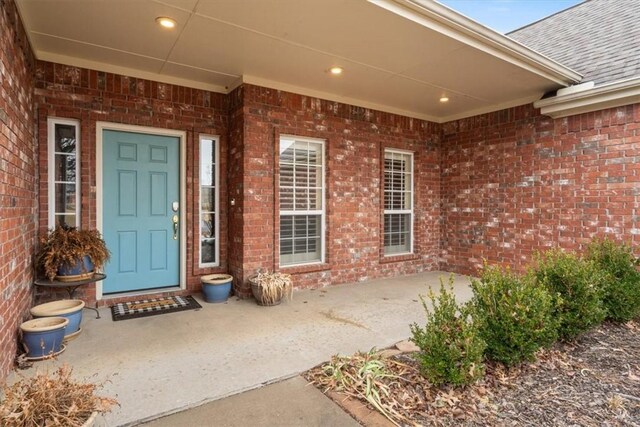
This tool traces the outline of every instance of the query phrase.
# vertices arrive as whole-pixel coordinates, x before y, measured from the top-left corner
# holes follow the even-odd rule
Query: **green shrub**
[[[535,353],[542,347],[553,343],[557,336],[557,323],[552,316],[553,302],[551,296],[544,287],[537,286],[531,276],[519,276],[508,270],[485,265],[480,280],[472,280],[473,297],[471,302],[472,306],[472,314],[480,329],[480,335],[487,344],[486,354],[488,358],[508,365],[514,365],[535,358]]]
[[[640,274],[637,270],[638,260],[634,257],[631,247],[624,244],[620,244],[608,239],[602,239],[592,242],[587,248],[587,258],[595,262],[605,277],[603,283],[603,300],[608,319],[619,322],[626,322],[640,315]]]
[[[552,313],[558,324],[558,334],[561,339],[569,340],[599,324],[604,320],[606,313],[603,305],[601,292],[603,276],[592,261],[587,261],[574,254],[556,250],[552,250],[537,258],[536,265],[532,272],[538,284],[544,286],[549,292],[552,297],[554,305]]]
[[[433,306],[430,311],[424,298],[420,297],[426,313],[427,321],[425,327],[421,328],[416,324],[411,325],[412,340],[421,350],[416,356],[421,368],[422,374],[432,383],[437,386],[444,384],[460,385],[473,383],[484,374],[483,355],[486,344],[479,336],[477,327],[466,311],[464,307],[460,308],[456,302],[452,289],[454,276],[449,277],[449,285],[447,289],[441,277],[440,293],[436,296],[430,288],[428,296]]]

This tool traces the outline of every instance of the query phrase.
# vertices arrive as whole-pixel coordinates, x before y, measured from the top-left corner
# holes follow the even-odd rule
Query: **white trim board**
[[[187,216],[186,211],[186,143],[186,132],[182,131],[149,127],[122,124],[99,121],[96,124],[96,222],[97,230],[103,233],[103,167],[102,163],[103,141],[103,131],[108,130],[123,131],[128,132],[146,134],[177,137],[179,139],[180,151],[180,216],[182,220],[180,222],[180,259],[179,264],[180,290],[186,289],[186,273],[187,269],[186,244],[187,233],[186,220]],[[96,300],[103,300],[103,291],[101,282],[96,282]],[[151,289],[143,293],[145,294],[162,293],[167,291],[166,287],[161,289]],[[140,291],[135,291],[130,294],[140,294]],[[114,298],[111,295],[106,298]]]
[[[579,91],[540,100],[534,103],[534,106],[541,109],[542,114],[555,118],[559,118],[631,104],[640,103],[640,78],[636,77]]]

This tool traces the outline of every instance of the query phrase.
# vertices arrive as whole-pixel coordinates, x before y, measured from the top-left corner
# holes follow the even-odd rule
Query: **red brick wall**
[[[96,228],[96,181],[95,170],[96,148],[96,122],[100,121],[183,131],[187,134],[186,142],[187,184],[187,246],[187,294],[200,288],[199,276],[206,273],[227,271],[226,174],[228,123],[228,98],[222,94],[102,72],[40,61],[37,64],[35,98],[38,108],[40,155],[39,163],[40,233],[46,232],[48,222],[47,131],[47,117],[54,117],[75,119],[80,121],[81,145],[81,170],[82,214],[81,227]],[[220,226],[223,231],[220,235],[220,267],[213,269],[202,269],[198,268],[199,246],[198,192],[199,184],[199,137],[200,133],[220,136]],[[84,298],[91,300],[95,297],[94,288],[86,288]],[[38,290],[45,293],[44,298],[52,298],[51,290]]]
[[[509,264],[521,269],[529,262],[533,252],[557,245],[576,250],[596,236],[608,236],[640,245],[640,104],[553,120],[529,105],[443,124],[442,165],[443,269],[463,273],[473,273],[481,265],[483,257],[491,263]]]
[[[279,222],[277,204],[277,150],[280,134],[326,139],[326,265],[281,269],[294,274],[295,287],[314,287],[332,284],[362,281],[378,277],[412,273],[437,269],[439,261],[440,211],[439,125],[424,121],[245,84],[243,90],[244,173],[242,216],[243,220],[242,263],[244,279],[250,276],[259,268],[277,269]],[[415,255],[385,259],[382,255],[382,158],[385,148],[397,148],[414,151],[415,202],[414,215]],[[246,283],[239,292],[248,293]]]
[[[32,256],[36,238],[37,202],[36,144],[34,132],[35,120],[32,95],[34,58],[14,5],[12,1],[0,0],[0,382],[4,379],[13,362],[16,352],[18,326],[27,315],[32,299]]]
[[[228,221],[228,243],[229,273],[233,275],[235,293],[244,296],[248,296],[248,292],[242,292],[244,279],[243,270],[243,228],[244,224],[243,215],[243,202],[244,192],[243,188],[244,174],[244,94],[243,87],[241,86],[229,94],[229,140],[227,178],[229,192]]]

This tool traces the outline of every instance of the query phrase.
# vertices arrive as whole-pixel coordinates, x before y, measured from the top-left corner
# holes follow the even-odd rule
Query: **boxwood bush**
[[[603,275],[598,269],[594,262],[585,260],[573,253],[569,253],[559,250],[551,250],[542,255],[536,255],[536,263],[531,272],[534,276],[538,284],[545,287],[551,295],[553,302],[552,314],[558,323],[558,336],[564,340],[569,340],[599,324],[604,320],[606,313],[602,300],[602,287]]]
[[[622,243],[617,243],[609,239],[600,239],[592,242],[587,248],[587,258],[595,263],[605,276],[603,284],[603,300],[607,313],[607,318],[617,322],[626,322],[640,315],[640,273],[637,269],[638,260],[633,254],[631,247]]]
[[[431,383],[437,386],[445,384],[460,385],[473,383],[484,374],[483,357],[486,344],[480,337],[476,325],[468,314],[465,307],[460,307],[456,302],[452,288],[454,278],[450,275],[448,289],[441,278],[440,294],[436,295],[430,288],[428,297],[432,304],[433,308],[429,309],[424,297],[420,296],[427,319],[426,326],[422,328],[416,324],[411,325],[412,341],[420,348],[420,352],[415,355],[420,364],[421,372]]]
[[[479,327],[480,335],[487,344],[486,353],[487,357],[508,366],[534,359],[537,351],[542,347],[553,343],[557,337],[557,323],[553,317],[553,300],[546,288],[536,285],[532,276],[518,276],[509,270],[485,265],[484,269],[479,280],[472,280],[473,297],[471,302],[472,306],[472,314]]]

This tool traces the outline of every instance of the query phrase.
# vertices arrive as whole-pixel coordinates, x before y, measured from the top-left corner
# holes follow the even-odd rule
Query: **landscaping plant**
[[[94,265],[97,269],[101,268],[110,258],[110,253],[105,243],[100,234],[97,230],[82,230],[75,227],[70,227],[65,225],[61,225],[52,230],[45,236],[40,239],[40,250],[37,257],[37,267],[42,270],[47,278],[54,280],[60,267],[64,265],[74,265],[85,256],[89,257]]]
[[[284,297],[291,299],[292,295],[293,285],[291,275],[283,273],[277,272],[270,273],[268,272],[259,271],[257,275],[249,280],[259,288],[260,288],[260,295],[253,294],[262,305],[273,305],[278,302]]]
[[[3,396],[0,401],[0,424],[4,427],[75,426],[81,426],[91,417],[94,412],[103,413],[108,412],[112,406],[118,404],[115,399],[95,395],[95,391],[100,386],[95,384],[78,382],[71,379],[72,370],[67,366],[62,366],[56,370],[54,374],[42,373],[30,378],[25,378],[9,386],[5,386],[2,392]]]
[[[553,307],[552,314],[558,323],[558,336],[564,340],[570,340],[602,322],[606,316],[606,311],[602,302],[602,287],[603,275],[599,270],[594,262],[583,259],[575,254],[565,252],[561,250],[551,250],[542,255],[537,255],[535,266],[531,272],[539,285],[544,286],[549,292],[553,300]]]
[[[623,243],[617,243],[609,239],[600,239],[592,242],[587,248],[587,258],[595,263],[605,276],[603,283],[603,300],[607,313],[607,318],[617,322],[627,322],[640,315],[640,272],[636,269],[640,262],[634,255],[630,246]]]
[[[387,364],[402,365],[390,359],[383,358],[374,348],[367,353],[359,352],[352,356],[333,356],[329,362],[322,366],[323,375],[318,377],[316,382],[324,391],[335,390],[367,402],[387,418],[395,425],[400,425],[393,419],[402,417],[387,403],[390,393],[387,380],[397,378]]]
[[[553,317],[553,303],[550,293],[543,287],[537,286],[531,276],[518,276],[509,270],[485,265],[479,280],[473,279],[471,285],[473,293],[471,313],[487,346],[486,355],[491,359],[509,366],[533,359],[536,352],[541,348],[554,342],[557,336],[557,323]]]
[[[438,296],[429,288],[428,297],[434,307],[430,310],[423,296],[420,297],[427,319],[424,329],[415,323],[411,325],[412,341],[421,349],[415,356],[420,365],[421,373],[433,384],[437,386],[447,384],[458,385],[471,384],[481,377],[484,371],[483,357],[486,344],[480,336],[477,326],[468,314],[465,306],[461,307],[457,304],[453,290],[454,275],[450,275],[447,288],[442,277],[440,281],[440,291]]]

